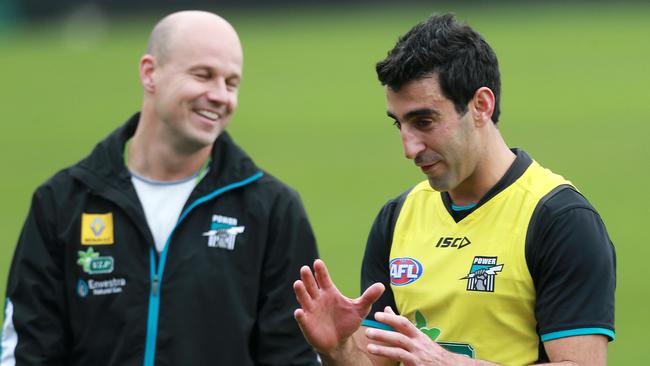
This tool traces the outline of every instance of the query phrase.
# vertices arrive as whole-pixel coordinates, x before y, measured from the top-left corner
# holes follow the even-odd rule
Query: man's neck
[[[212,150],[212,144],[196,149],[187,149],[183,150],[175,146],[156,129],[141,119],[137,129],[127,148],[127,165],[129,169],[139,176],[159,181],[176,181],[194,175],[201,169],[208,160]]]
[[[492,142],[481,154],[480,160],[477,163],[474,172],[458,186],[448,192],[453,204],[460,206],[465,206],[478,203],[481,199],[491,188],[495,186],[508,170],[516,158],[516,156],[507,146],[498,132]]]

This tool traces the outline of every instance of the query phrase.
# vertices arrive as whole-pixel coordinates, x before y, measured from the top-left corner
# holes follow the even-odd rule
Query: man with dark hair
[[[317,258],[315,240],[298,193],[258,167],[225,131],[236,109],[244,57],[237,33],[227,21],[211,12],[183,11],[166,16],[153,29],[146,54],[140,60],[140,80],[143,86],[142,109],[97,146],[89,156],[72,167],[64,169],[38,188],[16,249],[8,281],[0,365],[277,365],[317,365],[317,355],[303,338],[291,314],[297,305],[290,285],[297,277],[299,267]]]
[[[376,67],[381,83],[386,86],[388,113],[399,130],[406,157],[413,160],[428,178],[383,206],[371,229],[363,262],[361,285],[365,291],[358,299],[347,299],[335,287],[322,260],[314,262],[314,274],[306,265],[293,287],[301,307],[294,314],[307,340],[316,348],[327,365],[446,365],[522,365],[543,362],[559,365],[606,365],[608,341],[614,339],[615,251],[598,213],[570,182],[542,167],[521,150],[508,148],[498,129],[500,80],[497,58],[488,44],[470,27],[457,23],[452,14],[431,17],[410,30]]]

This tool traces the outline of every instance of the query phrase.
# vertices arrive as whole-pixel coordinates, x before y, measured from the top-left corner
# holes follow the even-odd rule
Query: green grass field
[[[368,229],[379,208],[388,200],[424,178],[414,165],[403,157],[398,134],[385,114],[384,94],[374,75],[374,65],[410,26],[435,11],[452,10],[482,33],[496,50],[501,63],[503,82],[501,129],[510,145],[524,148],[541,163],[572,180],[600,212],[616,245],[618,258],[617,339],[610,347],[611,365],[650,365],[650,352],[644,340],[650,325],[650,317],[645,305],[650,287],[643,277],[650,253],[642,228],[650,218],[647,193],[650,126],[650,109],[647,103],[650,80],[649,5],[583,6],[510,6],[446,9],[432,7],[320,9],[227,14],[241,34],[245,52],[244,82],[240,98],[240,108],[230,128],[237,141],[254,157],[257,163],[300,191],[319,240],[320,250],[340,288],[349,296],[357,296],[361,258]],[[87,154],[94,144],[139,108],[141,93],[136,67],[154,18],[122,20],[96,32],[65,32],[57,23],[0,35],[0,104],[1,108],[0,155],[4,171],[0,186],[0,298],[4,298],[6,276],[15,244],[34,189],[49,176]]]

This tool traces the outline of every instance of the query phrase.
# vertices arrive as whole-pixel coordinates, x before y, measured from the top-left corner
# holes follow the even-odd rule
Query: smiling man
[[[608,343],[614,336],[615,252],[599,214],[570,182],[542,167],[521,149],[509,149],[497,128],[500,112],[500,76],[496,54],[477,32],[448,15],[433,16],[410,30],[377,66],[378,77],[385,88],[389,116],[398,129],[406,158],[411,159],[428,178],[383,206],[371,229],[363,262],[361,283],[364,293],[356,300],[345,298],[334,286],[322,261],[314,262],[314,273],[307,267],[301,268],[301,279],[293,285],[301,307],[294,314],[309,342],[318,350],[327,365],[445,365],[525,365],[547,361],[554,365],[606,365]]]
[[[14,255],[8,282],[0,365],[317,365],[317,356],[305,341],[291,314],[297,305],[291,287],[301,265],[317,258],[314,236],[297,193],[255,165],[225,131],[235,111],[242,75],[243,53],[234,27],[217,15],[197,10],[170,14],[154,27],[146,54],[140,59],[140,78],[144,91],[142,110],[95,147],[94,151],[79,163],[58,173],[37,190]]]

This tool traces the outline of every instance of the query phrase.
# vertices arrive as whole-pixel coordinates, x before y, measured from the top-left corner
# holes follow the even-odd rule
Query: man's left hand
[[[407,318],[395,314],[390,307],[386,307],[384,312],[376,312],[375,319],[380,322],[391,326],[397,331],[392,331],[368,328],[365,333],[370,341],[367,349],[370,354],[387,358],[396,361],[402,362],[404,366],[470,365],[472,360],[463,356],[447,351],[418,329]]]

